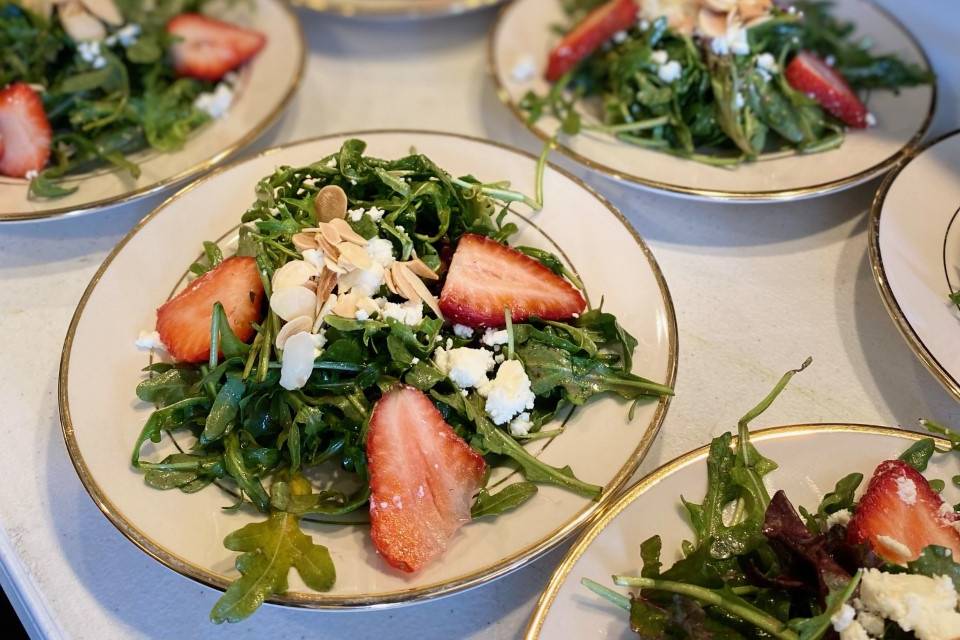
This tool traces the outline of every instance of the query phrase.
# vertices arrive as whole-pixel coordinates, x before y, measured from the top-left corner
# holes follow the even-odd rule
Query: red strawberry
[[[918,557],[922,550],[930,544],[950,548],[956,558],[960,558],[960,535],[953,525],[959,518],[930,486],[927,480],[911,466],[901,460],[888,460],[878,466],[847,528],[848,541],[855,544],[868,542],[875,552],[888,561],[901,564]]]
[[[52,131],[40,97],[29,85],[20,82],[9,85],[0,92],[0,154],[0,174],[15,177],[25,177],[29,172],[42,170],[49,159]]]
[[[220,265],[195,280],[184,290],[157,310],[157,330],[163,343],[171,355],[182,362],[201,362],[208,359],[210,351],[210,330],[213,306],[217,301],[223,305],[230,328],[240,340],[247,341],[254,335],[254,329],[250,324],[260,319],[264,290],[254,257],[233,257],[223,261]]]
[[[486,467],[484,459],[454,432],[428,397],[416,388],[397,386],[383,396],[375,406],[370,420],[366,446],[371,491],[370,502],[371,536],[378,553],[393,567],[408,572],[417,571],[445,550],[449,540],[463,524],[469,522],[472,497],[480,486]]]
[[[610,0],[589,13],[584,19],[562,38],[550,53],[545,78],[551,82],[555,82],[582,60],[588,56],[616,33],[630,28],[637,19],[639,8],[634,0]]]
[[[841,74],[812,53],[804,51],[797,54],[786,67],[785,76],[790,85],[797,90],[811,96],[825,109],[851,127],[864,128],[868,126],[868,110],[847,83]]]
[[[181,39],[172,44],[171,49],[174,67],[179,75],[214,81],[221,79],[226,73],[238,67],[249,60],[262,49],[266,42],[265,36],[259,32],[234,25],[202,15],[193,13],[185,13],[177,16],[170,20],[166,28],[168,33]]]
[[[439,302],[442,312],[453,322],[473,327],[501,327],[505,325],[504,308],[509,307],[513,321],[523,321],[532,317],[550,320],[563,320],[583,311],[587,304],[580,292],[567,281],[534,259],[484,236],[466,233],[460,239],[450,264]]]

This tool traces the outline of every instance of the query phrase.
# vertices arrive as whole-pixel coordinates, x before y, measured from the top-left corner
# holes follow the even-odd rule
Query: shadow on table
[[[208,621],[207,615],[220,593],[170,571],[138,550],[120,534],[98,510],[81,485],[66,454],[58,421],[53,421],[47,454],[47,507],[63,553],[75,575],[79,586],[98,602],[105,615],[113,619],[115,637],[212,638],[251,638],[274,637],[324,639],[397,637],[399,630],[416,630],[420,639],[446,639],[478,634],[507,638],[503,631],[493,631],[498,620],[509,617],[511,629],[524,620],[563,550],[555,551],[525,569],[468,592],[406,608],[359,612],[328,612],[265,606],[250,619],[237,625],[216,626]],[[171,526],[186,526],[190,524],[171,522]],[[69,636],[79,630],[67,630]]]

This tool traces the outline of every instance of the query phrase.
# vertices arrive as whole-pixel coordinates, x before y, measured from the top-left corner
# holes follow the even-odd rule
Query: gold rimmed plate
[[[69,216],[88,213],[144,197],[206,171],[256,139],[275,121],[292,97],[302,78],[307,49],[298,18],[285,0],[253,0],[249,2],[228,4],[217,11],[216,18],[258,30],[267,37],[266,45],[251,62],[239,71],[232,104],[223,116],[204,125],[192,134],[181,149],[165,153],[146,149],[129,157],[140,166],[140,177],[134,178],[125,171],[101,169],[67,178],[62,185],[77,188],[73,194],[58,198],[34,198],[29,196],[28,181],[0,176],[0,222],[18,221]]]
[[[949,296],[960,291],[960,153],[960,129],[940,137],[901,163],[884,181],[875,197],[871,210],[869,237],[870,258],[875,280],[886,308],[911,349],[944,387],[960,401],[960,308],[949,300]]]
[[[772,154],[734,168],[721,168],[631,145],[606,134],[586,131],[574,136],[560,135],[558,149],[576,161],[612,178],[644,188],[687,198],[747,202],[772,202],[814,197],[858,185],[886,171],[919,143],[930,123],[936,102],[936,84],[903,89],[899,92],[872,91],[865,102],[878,123],[866,130],[849,130],[840,148],[810,155]],[[559,120],[547,114],[531,125],[518,104],[529,90],[543,96],[550,87],[543,77],[547,56],[558,37],[549,27],[565,22],[560,0],[517,0],[503,9],[489,34],[488,59],[499,97],[533,133],[545,141],[558,130]],[[922,47],[898,21],[871,0],[839,0],[833,4],[834,15],[856,24],[855,38],[868,37],[879,50],[895,53],[908,61],[931,69]],[[588,110],[582,114],[586,122],[598,123],[598,115]]]
[[[224,534],[258,518],[255,513],[222,511],[231,497],[213,487],[192,495],[152,490],[129,465],[129,452],[151,407],[135,400],[134,389],[149,358],[132,345],[140,330],[153,328],[156,307],[166,300],[198,253],[202,240],[219,238],[229,248],[240,217],[253,200],[255,183],[279,165],[305,165],[336,151],[348,136],[366,140],[369,155],[387,158],[407,156],[412,146],[452,173],[492,180],[509,179],[516,190],[533,193],[536,160],[532,156],[497,144],[463,136],[419,131],[371,131],[325,137],[280,147],[219,170],[178,193],[140,222],[108,257],[84,293],[70,326],[62,356],[59,385],[61,419],[68,452],[87,491],[113,524],[140,548],[173,570],[217,589],[235,577],[233,554],[222,547]],[[600,501],[592,501],[559,488],[543,486],[536,498],[509,515],[464,526],[445,555],[412,577],[392,570],[374,552],[367,527],[311,523],[305,529],[332,552],[339,576],[332,592],[312,593],[292,574],[290,591],[273,601],[285,605],[319,608],[379,607],[412,603],[470,588],[508,573],[544,553],[580,527],[626,483],[654,439],[668,407],[668,399],[641,405],[630,422],[626,403],[603,397],[576,411],[558,438],[529,444],[531,451],[552,465],[570,465],[580,478],[606,487]],[[515,241],[552,250],[581,276],[590,300],[615,313],[639,341],[634,368],[637,374],[673,385],[677,364],[676,320],[666,283],[649,249],[616,209],[570,174],[551,166],[545,173],[546,207],[539,213],[519,212],[508,217],[521,229]],[[150,456],[161,457],[175,445],[167,438]],[[602,255],[616,256],[616,260],[597,260]]]
[[[640,543],[654,535],[660,535],[663,543],[663,561],[667,567],[680,557],[681,541],[692,539],[693,534],[681,503],[681,497],[697,502],[707,489],[707,445],[679,457],[654,471],[629,489],[592,521],[555,570],[537,604],[526,631],[526,640],[573,638],[581,640],[637,637],[629,629],[628,614],[603,600],[581,585],[581,578],[590,578],[613,588],[609,577],[614,574],[635,574],[643,565],[640,553]],[[841,477],[859,471],[868,479],[879,462],[899,457],[915,440],[930,436],[892,428],[853,424],[808,424],[769,428],[752,433],[751,440],[762,454],[781,466],[764,479],[771,491],[782,489],[794,504],[814,508]],[[960,457],[952,456],[934,456],[925,474],[929,478],[948,478],[960,471]],[[952,486],[947,491],[949,500],[956,499],[956,490]],[[937,440],[940,447],[949,448],[949,443]],[[824,455],[824,452],[839,452],[843,455]],[[629,590],[614,587],[626,595]]]
[[[471,12],[500,4],[506,0],[294,0],[294,4],[316,11],[374,20],[411,20],[432,18]]]

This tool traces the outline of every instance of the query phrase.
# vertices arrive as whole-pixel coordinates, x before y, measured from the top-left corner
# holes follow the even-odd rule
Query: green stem
[[[683,595],[720,608],[736,616],[781,640],[799,640],[799,636],[791,630],[781,621],[748,604],[733,601],[714,590],[689,584],[657,579],[627,576],[613,576],[616,585],[645,589],[650,589]]]
[[[626,596],[610,589],[593,580],[585,577],[581,579],[581,584],[591,591],[600,596],[609,602],[627,611],[631,609],[631,600]]]
[[[456,178],[451,178],[451,182],[455,185],[467,190],[479,189],[480,192],[492,198],[505,202],[522,202],[534,210],[539,210],[539,204],[528,196],[519,192],[507,189],[492,187],[487,185],[472,183]]]
[[[547,161],[550,152],[556,145],[556,134],[547,140],[537,162],[535,174],[535,194],[534,198],[536,205],[533,209],[537,211],[541,210],[545,201],[544,188],[544,178]]]
[[[508,335],[507,352],[507,359],[512,360],[514,359],[515,342],[513,325],[512,320],[512,313],[508,307],[504,307],[505,327]]]
[[[612,134],[626,133],[651,129],[667,124],[671,121],[669,116],[662,116],[654,118],[630,123],[626,123],[614,125],[595,125],[585,124],[582,128],[586,130]]]

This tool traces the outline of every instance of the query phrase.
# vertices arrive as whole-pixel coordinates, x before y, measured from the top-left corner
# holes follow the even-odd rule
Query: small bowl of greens
[[[685,0],[678,2],[640,2],[629,0],[545,2],[522,0],[505,8],[490,35],[490,63],[501,99],[541,139],[555,138],[560,151],[603,173],[644,187],[690,197],[727,200],[768,201],[809,197],[852,186],[878,175],[917,144],[930,123],[935,101],[935,78],[922,48],[893,16],[867,0],[809,1],[776,4],[770,0]]]
[[[960,513],[956,513],[959,433],[925,420],[929,434],[855,424],[794,425],[749,432],[748,427],[781,393],[795,371],[788,372],[761,403],[741,419],[735,432],[721,435],[707,445],[665,464],[637,483],[591,525],[562,561],[540,599],[527,630],[527,638],[710,637],[809,639],[955,638],[960,632],[957,589],[960,584]]]
[[[269,0],[241,3],[198,0],[147,3],[140,0],[15,0],[0,7],[0,176],[0,221],[32,219],[84,213],[143,196],[209,168],[254,139],[275,119],[299,84],[306,50],[297,18],[284,3]]]

